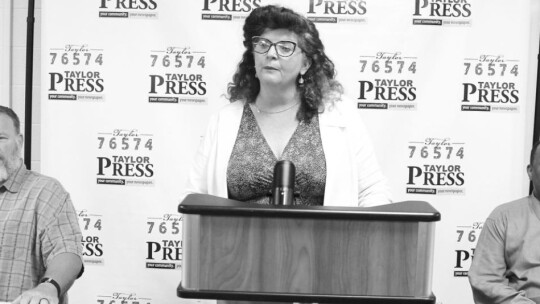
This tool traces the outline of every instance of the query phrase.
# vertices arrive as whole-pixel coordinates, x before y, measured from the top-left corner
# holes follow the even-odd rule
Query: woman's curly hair
[[[245,51],[231,82],[228,87],[229,101],[244,100],[254,102],[260,90],[260,84],[255,75],[255,67],[252,42],[252,37],[261,35],[267,29],[286,29],[296,34],[299,39],[298,44],[312,65],[304,75],[304,85],[297,85],[301,98],[301,105],[297,116],[299,120],[310,121],[313,116],[324,110],[324,103],[338,100],[343,92],[343,86],[335,78],[335,70],[333,62],[324,54],[324,47],[319,37],[319,33],[312,21],[287,8],[271,5],[255,8],[246,19],[243,27]]]

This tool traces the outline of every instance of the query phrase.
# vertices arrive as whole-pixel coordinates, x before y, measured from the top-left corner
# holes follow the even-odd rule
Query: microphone
[[[294,195],[295,173],[295,168],[294,164],[290,161],[286,160],[282,160],[277,162],[274,168],[274,172],[272,192],[271,204],[276,205],[293,205]]]

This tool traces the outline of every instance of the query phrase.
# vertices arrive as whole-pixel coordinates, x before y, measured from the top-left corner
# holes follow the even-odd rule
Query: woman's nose
[[[277,53],[277,47],[275,44],[271,46],[267,53],[267,55],[268,57],[277,58],[279,57]]]

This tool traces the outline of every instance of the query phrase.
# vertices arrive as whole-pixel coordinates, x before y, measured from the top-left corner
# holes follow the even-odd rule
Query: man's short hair
[[[17,115],[11,108],[3,106],[0,105],[0,114],[2,114],[2,113],[6,115],[12,119],[15,129],[17,135],[21,134],[20,133],[20,121]]]

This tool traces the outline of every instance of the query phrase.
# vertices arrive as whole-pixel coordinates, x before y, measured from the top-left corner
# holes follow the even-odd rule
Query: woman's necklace
[[[258,107],[256,103],[254,101],[253,105],[257,111],[257,113],[272,114],[276,114],[285,112],[295,107],[295,106],[299,104],[299,102],[294,103],[294,104],[289,107],[286,108],[282,110],[276,111],[270,111],[262,110]]]

